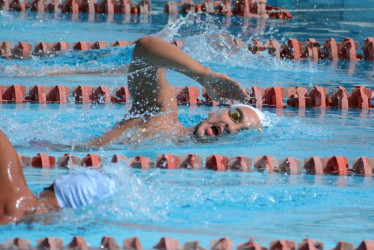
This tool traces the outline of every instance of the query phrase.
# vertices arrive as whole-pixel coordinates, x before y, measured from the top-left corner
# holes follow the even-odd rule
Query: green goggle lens
[[[232,121],[236,123],[240,123],[240,119],[241,117],[240,113],[237,109],[233,108],[230,108],[229,113],[229,115]]]

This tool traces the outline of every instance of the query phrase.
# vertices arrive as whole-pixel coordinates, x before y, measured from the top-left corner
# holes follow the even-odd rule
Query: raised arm
[[[151,96],[150,92],[157,93],[151,97],[161,98],[165,97],[164,93],[159,93],[158,89],[162,89],[163,85],[168,83],[164,79],[164,73],[153,75],[163,81],[156,81],[154,85],[150,88],[149,79],[145,82],[143,77],[137,78],[139,75],[139,71],[146,66],[150,67],[170,69],[183,74],[199,82],[202,86],[206,88],[210,96],[218,101],[225,99],[235,100],[240,102],[244,102],[249,98],[241,87],[239,83],[224,74],[212,72],[210,68],[204,66],[196,61],[180,49],[169,43],[153,36],[147,36],[138,40],[133,55],[133,61],[130,67],[130,72],[132,72],[129,77],[129,87],[131,87],[133,94],[141,94],[141,97],[144,97],[144,92],[138,91],[144,87],[150,89],[145,96]]]

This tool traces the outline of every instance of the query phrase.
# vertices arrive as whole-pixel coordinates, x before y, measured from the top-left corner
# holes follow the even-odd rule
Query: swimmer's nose
[[[233,134],[238,132],[240,129],[240,127],[236,124],[237,125],[232,125],[228,124],[226,129],[227,133]]]

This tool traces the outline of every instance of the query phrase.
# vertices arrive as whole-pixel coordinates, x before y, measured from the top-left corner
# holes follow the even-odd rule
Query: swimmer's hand
[[[243,103],[248,103],[250,98],[241,87],[240,83],[229,77],[228,75],[215,72],[210,72],[198,80],[206,89],[209,96],[216,101],[221,102],[225,102],[229,99],[235,101]]]

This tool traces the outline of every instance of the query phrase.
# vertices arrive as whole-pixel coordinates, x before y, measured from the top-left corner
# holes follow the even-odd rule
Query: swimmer
[[[240,130],[244,129],[261,127],[262,112],[247,105],[236,105],[210,113],[208,118],[194,127],[186,128],[178,121],[178,111],[176,98],[172,88],[166,80],[165,69],[170,69],[183,74],[193,79],[205,87],[209,96],[218,101],[232,100],[243,103],[248,102],[249,98],[238,82],[224,74],[213,72],[209,68],[202,65],[178,48],[167,42],[152,36],[148,36],[138,39],[133,52],[132,61],[129,67],[128,85],[132,101],[132,107],[122,120],[115,125],[112,129],[101,136],[90,141],[88,146],[102,146],[118,138],[127,130],[131,128],[137,128],[141,133],[141,139],[150,137],[160,133],[175,135],[193,135],[202,139],[215,137],[230,133],[235,133]]]
[[[14,148],[4,133],[0,129],[0,182],[2,186],[0,193],[0,224],[16,223],[26,216],[47,213],[57,211],[63,208],[75,208],[95,203],[113,194],[115,189],[115,182],[108,177],[97,170],[89,170],[66,175],[60,178],[55,180],[51,186],[42,191],[36,196],[32,192],[28,187],[23,172],[22,165]]]

